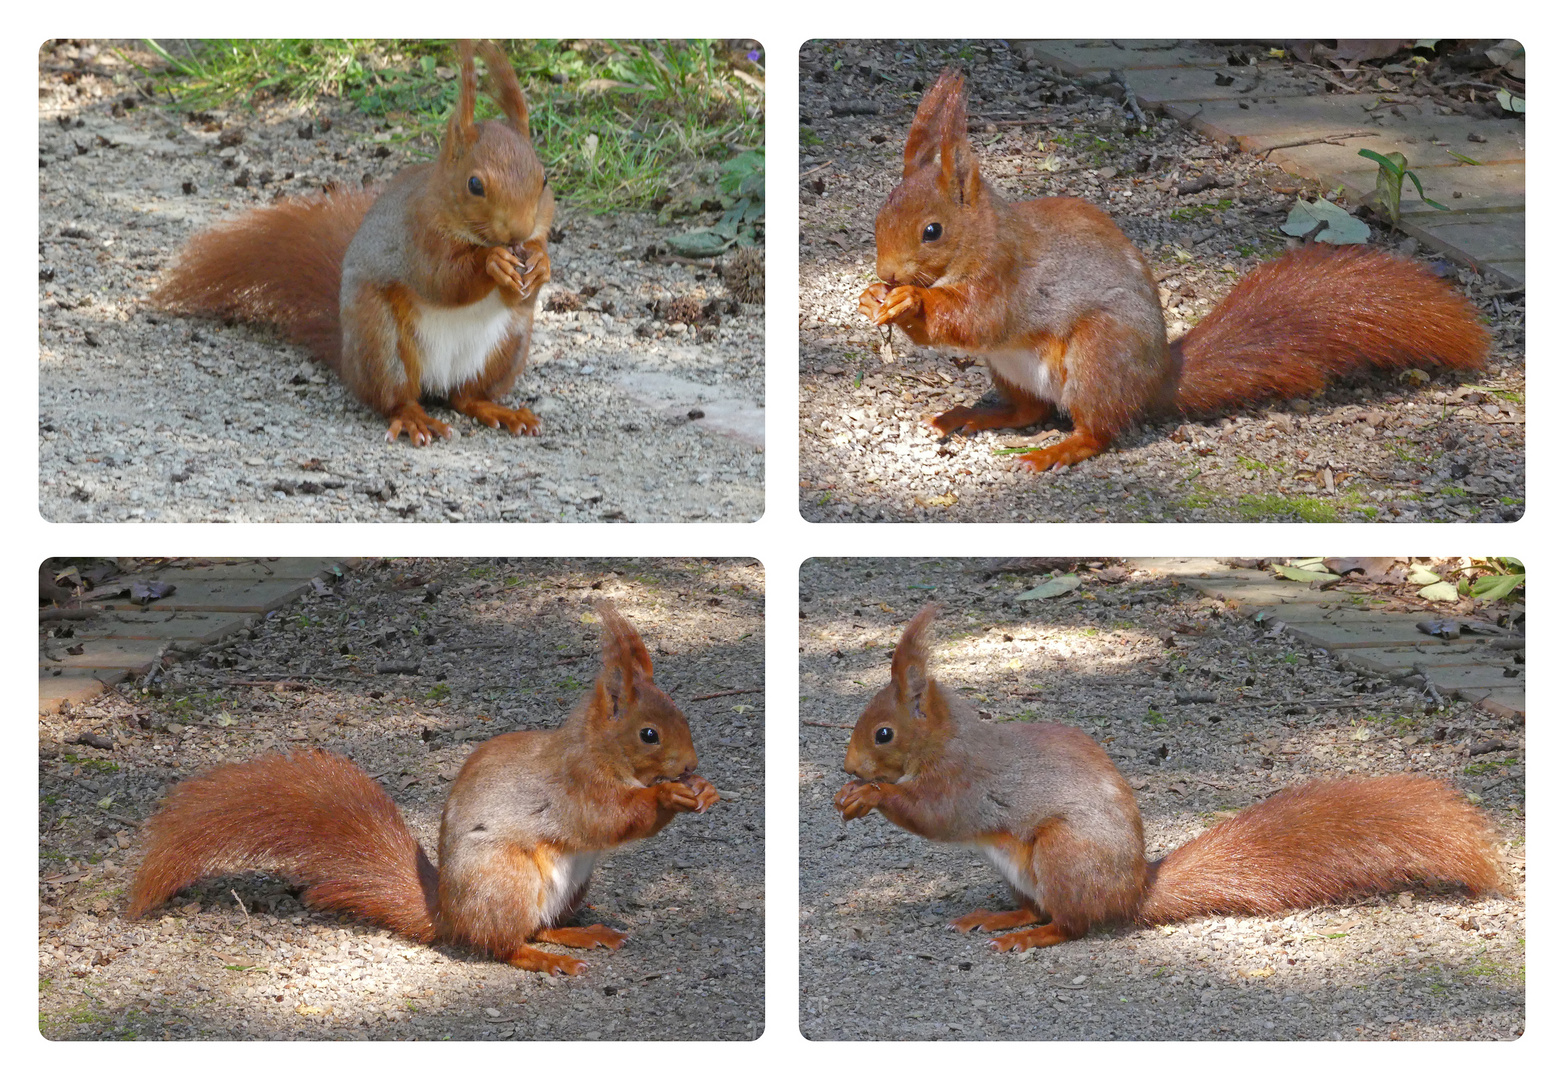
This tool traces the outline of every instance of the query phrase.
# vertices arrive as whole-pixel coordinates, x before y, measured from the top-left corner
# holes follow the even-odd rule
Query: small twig
[[[1476,80],[1460,79],[1445,83],[1435,83],[1440,89],[1447,90],[1458,88],[1474,88],[1495,91],[1505,90],[1508,88]]]
[[[1143,128],[1149,123],[1132,88],[1130,87],[1125,74],[1123,70],[1112,70],[1111,74],[1113,78],[1122,88],[1125,94],[1124,105],[1132,114]]]
[[[669,254],[671,255],[655,255],[647,256],[647,261],[664,265],[687,265],[715,272],[717,268],[715,259],[697,259]]]
[[[834,164],[834,159],[830,159],[801,173],[797,176],[800,180],[826,168]]]
[[[139,828],[143,824],[139,821],[132,819],[110,812],[104,812],[103,816],[131,827]]]
[[[306,680],[324,680],[353,682],[366,680],[367,676],[353,675],[305,674],[301,675],[286,673],[273,675],[264,675],[245,680],[234,680],[226,681],[221,685],[242,687],[253,686],[266,686],[288,682],[302,682]]]
[[[1318,144],[1342,145],[1340,139],[1372,137],[1377,133],[1369,131],[1354,131],[1340,134],[1278,144],[1268,147],[1259,155],[1262,159],[1274,150],[1279,149]]]
[[[1332,76],[1326,69],[1319,65],[1311,64],[1304,64],[1300,66],[1309,68],[1316,72],[1320,78],[1345,92],[1353,94],[1363,93],[1362,89],[1353,86]]]
[[[1232,709],[1263,709],[1287,707],[1345,708],[1361,704],[1360,699],[1300,699],[1294,700],[1238,702],[1223,708]]]
[[[752,688],[748,689],[738,689],[721,691],[703,695],[696,696],[688,699],[692,701],[701,701],[716,698],[730,696],[750,694],[759,694],[763,693],[763,688]]]
[[[249,923],[249,917],[248,912],[240,897],[235,889],[231,889],[230,891],[246,921],[247,927]]]
[[[853,729],[856,725],[805,720],[801,720],[800,723],[807,726],[812,726],[826,728]]]

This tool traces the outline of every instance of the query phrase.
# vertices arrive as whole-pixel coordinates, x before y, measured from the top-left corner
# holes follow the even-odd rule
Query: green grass
[[[501,42],[517,71],[527,98],[534,142],[562,200],[597,211],[649,207],[668,194],[672,181],[709,170],[747,151],[764,149],[763,57],[726,56],[718,42],[707,40],[631,41],[543,40]],[[453,47],[447,42],[432,40],[292,40],[216,39],[196,43],[192,54],[153,47],[169,65],[149,75],[160,99],[179,109],[250,108],[268,99],[285,99],[307,109],[323,98],[341,99],[363,114],[382,119],[431,156],[458,94]],[[499,115],[492,102],[480,93],[478,117]]]
[[[1241,516],[1247,521],[1258,521],[1279,518],[1294,518],[1309,523],[1334,523],[1340,520],[1339,516],[1331,506],[1321,500],[1304,496],[1289,496],[1269,495],[1265,496],[1245,496],[1240,499],[1239,508]]]

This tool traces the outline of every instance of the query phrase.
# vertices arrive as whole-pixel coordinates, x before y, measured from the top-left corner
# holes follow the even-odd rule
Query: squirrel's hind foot
[[[1014,951],[1023,952],[1031,948],[1044,948],[1071,940],[1083,935],[1069,933],[1060,928],[1055,922],[1041,927],[1000,936],[991,940],[988,946],[997,951]]]
[[[628,934],[600,924],[582,927],[559,927],[540,929],[534,936],[535,940],[569,947],[582,948],[602,947],[612,950],[618,950],[628,938]]]
[[[986,932],[1004,930],[1039,922],[1043,917],[1039,911],[1027,907],[1011,911],[993,912],[983,909],[979,909],[965,916],[954,919],[948,924],[949,928],[965,933],[973,929],[980,929]]]
[[[1109,447],[1109,441],[1086,431],[1078,429],[1059,442],[1024,454],[1016,455],[1016,459],[1024,469],[1043,471],[1071,466],[1101,453]]]
[[[554,954],[526,945],[514,947],[506,958],[510,964],[524,970],[536,971],[553,975],[583,975],[589,967],[586,962]]]

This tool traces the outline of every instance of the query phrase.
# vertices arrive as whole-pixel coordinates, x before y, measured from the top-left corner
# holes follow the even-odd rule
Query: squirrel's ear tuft
[[[937,606],[931,603],[921,608],[905,629],[892,657],[892,679],[899,698],[904,701],[911,701],[921,697],[928,685],[926,631],[938,613]]]
[[[475,141],[477,134],[474,118],[477,88],[473,42],[467,38],[457,42],[457,53],[460,67],[457,105],[448,124],[446,138],[441,149],[441,157],[448,165],[464,155]]]
[[[510,60],[494,42],[485,40],[477,49],[488,67],[488,82],[489,92],[499,106],[512,127],[524,139],[530,141],[529,112],[523,93]]]
[[[948,103],[940,118],[939,146],[940,168],[940,186],[948,199],[965,206],[975,199],[979,184],[978,162],[967,133],[967,119],[964,93],[958,89]]]
[[[602,625],[602,637],[603,671],[606,676],[612,671],[620,674],[627,685],[639,677],[651,681],[653,670],[648,650],[635,630],[608,601],[599,601],[595,606]]]
[[[953,101],[959,107],[963,132],[965,124],[964,78],[957,69],[948,68],[943,70],[934,85],[927,90],[919,105],[910,129],[904,151],[904,179],[919,169],[933,162],[941,147],[944,116]]]

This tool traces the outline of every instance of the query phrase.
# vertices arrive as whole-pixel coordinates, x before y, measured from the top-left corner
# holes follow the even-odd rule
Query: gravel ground
[[[995,455],[1000,449],[1055,439],[1054,427],[937,441],[919,417],[980,399],[990,386],[984,365],[958,366],[949,350],[916,347],[898,332],[893,339],[895,363],[882,364],[879,331],[857,314],[858,295],[875,277],[873,218],[900,174],[902,146],[920,91],[945,64],[967,69],[971,116],[999,119],[972,132],[985,176],[1010,200],[1068,193],[1103,207],[1146,255],[1159,279],[1171,336],[1183,333],[1265,255],[1280,251],[1278,230],[1302,183],[1248,155],[1225,151],[1166,119],[1155,119],[1149,137],[1126,137],[1119,105],[1056,83],[1001,42],[814,42],[801,51],[800,366],[801,513],[811,521],[1500,521],[1517,519],[1524,510],[1524,297],[1450,264],[1438,267],[1491,318],[1495,341],[1488,370],[1466,383],[1442,372],[1421,389],[1387,378],[1333,388],[1317,399],[1279,403],[1200,423],[1157,422],[1122,433],[1115,449],[1063,472],[1038,477]],[[1177,185],[1210,173],[1216,189],[1179,196]],[[1005,123],[1016,116],[1043,116],[1046,128]],[[1375,243],[1400,243],[1381,232]]]
[[[760,564],[744,561],[516,560],[385,560],[353,571],[340,585],[167,669],[153,696],[114,693],[66,714],[40,717],[40,852],[39,1003],[41,1031],[49,1039],[754,1039],[763,1027],[764,698],[758,692],[695,700],[699,695],[763,687],[763,579]],[[443,797],[468,753],[483,739],[511,730],[557,725],[599,670],[598,627],[584,620],[594,599],[607,597],[634,623],[652,652],[658,680],[689,716],[703,774],[718,787],[723,801],[704,816],[683,816],[657,836],[611,856],[590,884],[587,919],[629,930],[631,940],[576,979],[524,972],[457,948],[416,945],[364,923],[305,910],[282,880],[262,873],[210,880],[185,892],[145,920],[124,919],[125,893],[141,851],[136,829],[171,784],[209,765],[285,747],[322,746],[345,753],[387,786],[427,850],[434,851]],[[418,675],[374,675],[377,663],[417,662]],[[74,742],[87,733],[113,739],[112,751]]]
[[[303,118],[295,106],[192,117],[148,106],[135,92],[131,67],[104,46],[58,42],[39,54],[39,150],[40,510],[52,521],[756,520],[763,511],[763,306],[736,304],[716,327],[670,322],[653,309],[672,298],[731,300],[719,277],[703,269],[647,262],[641,255],[670,231],[643,214],[592,216],[572,208],[564,191],[551,250],[554,278],[544,291],[529,366],[508,401],[526,401],[544,421],[542,438],[514,437],[442,408],[434,412],[462,435],[424,449],[384,443],[385,421],[354,399],[331,373],[267,328],[169,316],[149,308],[145,297],[177,248],[198,230],[279,196],[313,193],[328,183],[382,182],[432,150],[400,142],[339,102],[327,100]],[[547,311],[566,291],[586,297],[581,311]],[[313,138],[298,137],[306,118],[313,123]]]
[[[1516,1038],[1524,1028],[1524,735],[1463,702],[1429,713],[1413,690],[1341,670],[1331,658],[1256,628],[1215,602],[1148,572],[1094,574],[1068,599],[1017,602],[1014,597],[1047,576],[1022,564],[945,560],[809,560],[801,569],[801,1025],[806,1038],[822,1040],[1131,1039],[1455,1040]],[[1218,815],[1310,778],[1413,770],[1445,778],[1480,799],[1506,841],[1501,857],[1510,896],[1469,899],[1457,891],[1421,890],[1271,918],[1216,918],[1159,928],[1099,931],[1075,942],[1016,955],[992,953],[981,938],[944,929],[946,920],[979,907],[1009,908],[1010,895],[996,874],[970,852],[941,848],[889,824],[878,813],[845,825],[832,808],[850,728],[867,699],[889,679],[889,653],[914,610],[932,598],[943,607],[931,638],[934,675],[977,705],[984,719],[1055,721],[1079,725],[1100,740],[1137,793],[1153,858],[1206,829]],[[1492,735],[1519,742],[1520,750],[1472,757],[1469,745]],[[1181,696],[1214,694],[1212,704],[1177,704]]]

